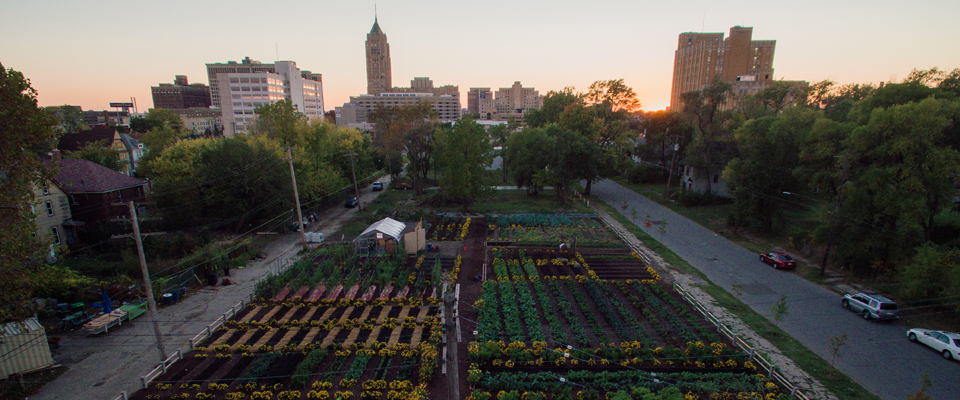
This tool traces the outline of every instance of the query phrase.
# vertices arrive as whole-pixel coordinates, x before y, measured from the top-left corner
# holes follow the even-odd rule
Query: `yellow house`
[[[46,181],[42,186],[35,185],[33,190],[35,199],[31,206],[38,230],[32,234],[39,240],[51,240],[52,244],[72,246],[76,243],[74,228],[77,224],[72,221],[69,196],[57,185],[50,181]]]

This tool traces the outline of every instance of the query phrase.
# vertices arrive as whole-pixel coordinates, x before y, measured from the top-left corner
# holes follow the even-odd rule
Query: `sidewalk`
[[[55,352],[55,361],[69,368],[65,373],[46,385],[29,399],[49,400],[58,399],[114,399],[123,391],[132,394],[141,388],[140,378],[160,363],[160,356],[155,344],[155,338],[148,313],[116,330],[100,336],[87,336],[78,333],[64,336],[60,343],[60,349]],[[224,312],[242,300],[246,303],[258,280],[273,266],[295,257],[302,244],[300,233],[281,235],[261,251],[265,258],[248,264],[244,269],[232,269],[230,278],[233,284],[228,286],[205,286],[174,305],[158,309],[158,318],[168,356],[179,350],[185,352],[189,350],[189,340]],[[326,238],[331,237],[357,211],[336,206],[321,213],[319,222],[307,227],[307,231],[322,232]],[[384,192],[372,192],[365,187],[361,194],[362,202],[368,203]],[[380,181],[389,184],[389,176]]]

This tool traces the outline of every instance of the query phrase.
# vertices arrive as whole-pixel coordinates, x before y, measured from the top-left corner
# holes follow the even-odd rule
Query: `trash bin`
[[[178,302],[180,294],[180,293],[179,289],[173,289],[171,293],[170,293],[172,296],[172,302],[174,303]]]
[[[211,272],[206,275],[207,280],[207,284],[211,286],[215,286],[217,284],[218,280],[217,274]]]
[[[174,304],[174,299],[173,294],[169,293],[165,293],[163,294],[162,295],[163,303],[166,305],[170,305]]]

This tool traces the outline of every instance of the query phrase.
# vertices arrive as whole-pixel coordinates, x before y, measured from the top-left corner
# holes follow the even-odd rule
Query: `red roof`
[[[58,172],[54,180],[67,194],[86,193],[100,193],[111,192],[144,185],[145,181],[128,176],[90,161],[79,159],[61,159],[59,163]],[[49,166],[51,160],[44,160],[44,165]]]
[[[77,133],[66,134],[61,137],[57,147],[60,151],[77,151],[86,145],[91,142],[96,142],[106,140],[106,147],[109,147],[113,142],[116,131],[114,127],[103,125],[92,126],[90,130],[82,130]]]

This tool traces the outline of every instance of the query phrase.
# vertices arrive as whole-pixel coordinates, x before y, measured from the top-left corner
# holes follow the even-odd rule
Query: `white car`
[[[919,342],[928,346],[941,353],[942,357],[948,360],[953,359],[960,360],[960,334],[956,333],[915,328],[907,331],[907,337],[912,342]]]

